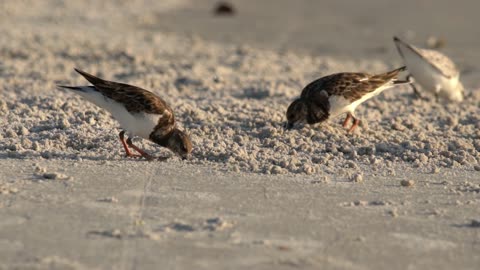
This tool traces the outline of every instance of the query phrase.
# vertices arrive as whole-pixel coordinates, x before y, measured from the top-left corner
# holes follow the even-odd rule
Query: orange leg
[[[126,142],[127,142],[128,146],[133,148],[135,150],[143,157],[148,160],[152,160],[155,158],[141,149],[134,145],[131,139],[132,138],[128,138]]]
[[[359,124],[361,121],[352,116],[354,120],[353,124],[348,131],[348,133],[353,133],[353,132]]]
[[[347,115],[343,123],[343,127],[346,128],[348,124],[348,123],[352,117],[351,113],[349,113],[351,112],[347,113]]]
[[[129,157],[141,157],[140,155],[136,155],[132,153],[131,152],[127,145],[126,141],[125,140],[125,131],[121,131],[119,134],[119,137],[122,144],[124,148],[126,155],[124,156]]]

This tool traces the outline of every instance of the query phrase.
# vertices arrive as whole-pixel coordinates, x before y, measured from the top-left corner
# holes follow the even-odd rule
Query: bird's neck
[[[308,102],[307,105],[308,111],[306,116],[306,120],[308,124],[313,124],[317,123],[322,122],[328,119],[330,115],[328,108],[324,106],[319,105],[312,102]]]
[[[168,133],[164,134],[160,134],[156,132],[155,131],[150,134],[150,140],[162,146],[167,147],[168,147],[169,140],[173,134],[175,129],[171,129]]]

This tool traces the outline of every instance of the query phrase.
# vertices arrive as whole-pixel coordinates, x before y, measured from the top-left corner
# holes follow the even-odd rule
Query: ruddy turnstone
[[[120,140],[128,157],[143,157],[149,160],[154,159],[152,156],[133,144],[132,140],[132,136],[136,136],[149,140],[169,149],[180,156],[183,159],[187,159],[192,151],[192,144],[188,135],[184,132],[176,128],[175,120],[173,111],[165,101],[150,91],[131,85],[101,79],[78,69],[74,69],[94,86],[70,86],[58,85],[58,87],[73,90],[82,97],[100,107],[105,109],[111,113],[114,118],[118,121],[124,130],[119,133]],[[141,155],[136,155],[131,152],[129,148],[130,146]],[[127,131],[131,136],[125,140],[125,131]]]
[[[291,129],[296,122],[306,122],[309,124],[315,124],[337,116],[347,112],[346,118],[342,124],[345,129],[352,118],[354,122],[347,132],[353,132],[360,122],[355,116],[354,112],[357,106],[367,100],[379,94],[384,90],[399,84],[404,84],[409,82],[397,80],[397,75],[406,68],[402,67],[391,71],[376,75],[361,73],[338,73],[323,77],[312,82],[303,89],[300,98],[292,102],[288,108],[286,113],[287,119],[287,128]]]
[[[394,41],[398,50],[404,61],[410,74],[407,78],[413,77],[416,83],[418,83],[425,90],[434,94],[437,100],[440,97],[452,101],[461,102],[464,98],[464,88],[459,79],[460,74],[454,63],[446,56],[438,51],[426,49],[420,49],[401,40],[397,37],[394,37]],[[412,87],[417,95],[420,96],[414,85],[412,83]]]

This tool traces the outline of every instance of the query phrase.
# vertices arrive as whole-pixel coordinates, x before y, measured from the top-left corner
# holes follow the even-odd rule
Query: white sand
[[[256,49],[258,38],[243,34],[248,45],[221,44],[210,41],[216,19],[220,33],[229,23],[242,21],[242,12],[233,18],[212,18],[210,10],[212,1],[202,1],[193,6],[186,1],[109,2],[83,1],[65,3],[53,1],[7,1],[0,10],[0,212],[0,268],[69,269],[158,269],[159,265],[182,269],[266,268],[391,269],[473,269],[480,264],[480,236],[471,220],[479,219],[480,95],[474,71],[465,77],[469,98],[460,105],[413,99],[412,91],[407,87],[392,89],[359,107],[357,111],[363,122],[354,135],[347,135],[338,118],[316,127],[307,126],[290,131],[283,131],[284,111],[306,83],[321,76],[340,71],[382,72],[400,65],[400,59],[370,52],[363,57],[310,56],[293,50],[289,42],[283,49],[261,42]],[[165,162],[148,162],[125,159],[118,138],[118,125],[109,114],[69,92],[56,90],[55,83],[86,84],[85,80],[73,71],[74,66],[105,78],[129,83],[153,90],[173,106],[179,123],[191,134],[194,145],[193,159],[185,163],[174,157]],[[201,37],[189,35],[179,25],[178,34],[166,32],[183,15],[187,26],[195,20],[192,14],[211,17],[197,27]],[[156,155],[169,156],[169,152],[148,142],[138,140],[140,145]],[[389,38],[385,46],[395,48]],[[256,31],[266,37],[265,28]],[[201,25],[211,27],[208,33]],[[250,21],[248,12],[243,21]]]

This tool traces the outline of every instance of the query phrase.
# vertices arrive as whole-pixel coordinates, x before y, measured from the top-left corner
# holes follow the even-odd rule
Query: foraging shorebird
[[[402,67],[391,71],[376,75],[364,73],[339,73],[323,77],[312,82],[303,89],[300,98],[292,102],[286,111],[287,123],[286,127],[290,129],[298,122],[305,122],[309,124],[319,123],[344,113],[348,113],[343,123],[345,129],[352,118],[353,122],[347,133],[353,132],[360,122],[354,112],[357,106],[369,99],[379,94],[383,91],[396,85],[409,83],[406,81],[401,81],[397,79],[398,74],[406,68]]]
[[[460,74],[454,63],[446,56],[438,51],[426,49],[420,49],[401,40],[397,37],[394,37],[394,41],[397,48],[405,63],[410,74],[407,78],[413,77],[416,83],[418,83],[425,90],[435,95],[436,99],[443,98],[450,101],[461,102],[464,98],[464,89],[463,84],[459,81]],[[417,97],[421,95],[412,83],[412,87],[417,95]]]
[[[58,85],[58,87],[73,90],[77,94],[96,105],[109,111],[114,118],[118,121],[123,129],[118,135],[128,157],[143,157],[150,160],[155,158],[132,143],[132,136],[137,136],[151,141],[169,149],[178,155],[183,159],[187,159],[192,151],[192,144],[188,135],[176,127],[173,110],[167,104],[165,101],[150,91],[131,85],[109,81],[99,78],[78,69],[74,69],[93,85],[91,86],[70,86]],[[131,135],[128,139],[124,139],[126,130]],[[140,154],[140,155],[133,154],[130,150],[129,146]]]

